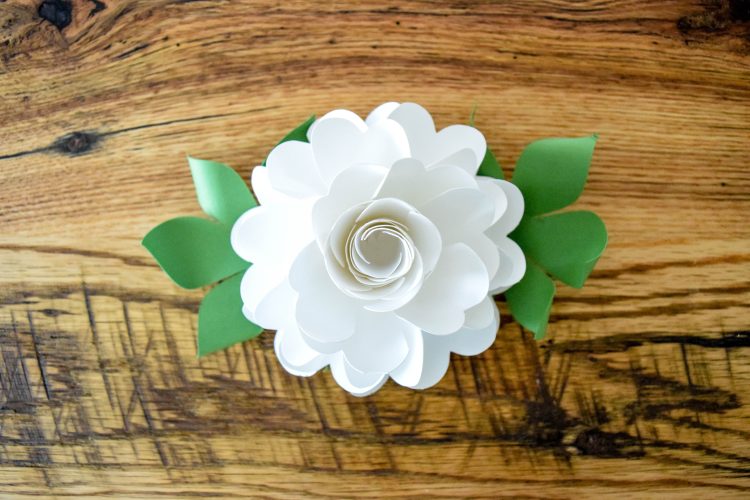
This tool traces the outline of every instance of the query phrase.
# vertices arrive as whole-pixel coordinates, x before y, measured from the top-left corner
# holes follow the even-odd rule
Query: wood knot
[[[99,141],[100,137],[96,134],[88,132],[77,131],[64,136],[57,141],[54,146],[54,149],[64,154],[75,155],[86,153]]]
[[[43,19],[49,22],[61,30],[70,24],[72,20],[72,3],[68,0],[44,0],[40,5],[38,9],[38,15]]]

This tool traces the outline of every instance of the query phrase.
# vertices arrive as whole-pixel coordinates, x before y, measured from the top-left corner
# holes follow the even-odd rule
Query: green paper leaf
[[[262,328],[247,320],[241,311],[243,305],[240,290],[240,284],[244,273],[239,273],[224,281],[213,288],[206,294],[199,308],[197,348],[199,357],[228,347],[234,344],[254,338],[262,332]]]
[[[545,334],[555,290],[555,283],[532,261],[527,259],[527,266],[525,274],[521,281],[505,292],[506,299],[512,315],[518,323],[534,333],[534,339],[542,339]]]
[[[188,157],[189,163],[195,186],[198,200],[201,207],[206,214],[229,226],[233,225],[237,218],[248,210],[258,205],[257,204],[247,185],[239,174],[232,168],[224,164],[212,161]]]
[[[549,138],[536,141],[528,145],[519,158],[511,181],[523,192],[525,206],[525,215],[530,216],[547,213],[560,209],[573,203],[580,195],[584,188],[597,136],[578,138]]]
[[[495,156],[488,147],[482,162],[481,163],[478,170],[477,175],[485,176],[503,180],[505,178],[501,167]]]
[[[311,115],[309,118],[299,125],[285,136],[282,140],[278,142],[276,146],[288,141],[294,140],[302,142],[308,142],[307,133],[310,127],[314,122],[316,118],[315,115]],[[262,166],[266,166],[266,160],[263,160]]]
[[[525,218],[510,237],[520,245],[526,255],[532,259],[551,275],[572,287],[581,288],[607,245],[607,230],[602,220],[591,211],[574,211],[550,215]]]
[[[249,264],[235,254],[230,244],[230,228],[222,224],[197,217],[179,217],[167,221],[153,228],[142,240],[142,244],[152,255],[168,276],[178,285],[184,288],[198,288],[215,282],[248,268]]]

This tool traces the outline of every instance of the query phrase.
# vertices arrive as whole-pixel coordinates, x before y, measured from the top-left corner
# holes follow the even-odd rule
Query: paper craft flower
[[[265,167],[253,169],[252,187],[261,205],[239,217],[232,230],[231,244],[238,255],[252,264],[242,280],[241,293],[247,318],[266,329],[276,330],[275,349],[279,361],[290,374],[309,376],[328,364],[337,383],[354,395],[374,393],[389,377],[410,388],[427,388],[438,382],[447,370],[450,352],[474,356],[492,345],[499,325],[499,313],[491,296],[517,283],[526,272],[523,251],[506,235],[518,225],[523,213],[523,198],[518,188],[504,180],[475,176],[487,150],[483,135],[472,126],[454,125],[437,132],[428,111],[415,104],[386,103],[373,111],[365,121],[350,111],[336,110],[316,121],[308,131],[309,142],[285,141],[270,153]]]
[[[596,137],[542,139],[527,146],[515,166],[512,182],[508,182],[480,132],[471,126],[453,125],[437,132],[429,112],[415,104],[385,103],[363,120],[350,111],[336,110],[315,121],[313,116],[288,134],[252,173],[252,185],[260,206],[241,177],[227,165],[189,157],[199,204],[210,218],[176,217],[153,228],[142,242],[173,281],[186,289],[216,284],[204,297],[198,313],[198,354],[202,356],[252,338],[266,329],[275,331],[275,352],[282,366],[292,374],[308,376],[329,365],[335,381],[352,394],[363,396],[378,390],[389,377],[410,388],[421,389],[435,385],[446,372],[451,352],[473,356],[490,347],[498,331],[499,313],[492,296],[503,291],[513,318],[537,338],[544,336],[555,291],[553,277],[573,287],[581,287],[607,244],[606,227],[594,213],[586,211],[558,211],[574,202],[583,191]]]

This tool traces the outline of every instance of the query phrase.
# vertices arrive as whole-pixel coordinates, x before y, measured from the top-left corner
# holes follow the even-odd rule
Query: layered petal
[[[431,220],[439,229],[444,244],[465,241],[484,232],[491,224],[495,209],[494,203],[482,192],[478,189],[464,188],[459,188],[447,191],[428,202],[421,208],[421,213]]]
[[[433,273],[426,279],[417,295],[407,305],[395,311],[398,315],[419,327],[423,330],[436,335],[446,335],[457,331],[464,323],[466,310],[476,305],[487,295],[489,283],[487,272],[484,264],[474,251],[464,243],[455,243],[445,248]]]
[[[285,327],[278,330],[274,339],[274,347],[276,355],[285,370],[294,375],[307,377],[312,375],[322,368],[330,363],[333,356],[322,354],[310,347],[305,341],[301,333],[293,321],[288,323]]]
[[[499,311],[492,297],[487,297],[479,304],[466,312],[466,322],[464,327],[454,334],[445,337],[451,351],[461,355],[470,356],[479,354],[489,348],[493,343],[496,337],[500,321]]]
[[[401,385],[415,389],[422,389],[430,387],[438,383],[445,374],[448,368],[450,359],[450,351],[447,340],[448,337],[431,335],[425,332],[420,333],[409,337],[409,353],[405,360],[390,374],[393,379]]]
[[[361,306],[358,301],[345,294],[333,284],[326,270],[320,250],[316,243],[310,243],[296,258],[289,273],[289,282],[298,295],[294,314],[299,327],[304,334],[322,343],[332,343],[341,342],[351,337],[355,331],[357,313]]]
[[[402,200],[421,210],[426,203],[450,190],[463,188],[476,190],[478,186],[476,179],[457,166],[439,166],[428,169],[419,160],[412,158],[406,158],[398,161],[389,169],[376,194],[376,198],[394,198]]]
[[[342,352],[338,355],[334,356],[330,364],[332,374],[337,384],[355,396],[362,397],[367,396],[377,391],[386,381],[389,376],[385,373],[362,373],[353,368],[346,360]]]
[[[308,133],[314,157],[321,176],[326,186],[340,173],[350,166],[362,164],[377,165],[388,167],[398,160],[410,156],[409,143],[403,129],[395,121],[387,119],[379,121],[368,127],[363,121],[351,113],[345,115],[329,113],[316,122]]]
[[[416,389],[425,389],[438,383],[444,377],[449,365],[450,353],[455,352],[462,355],[475,355],[484,351],[493,344],[499,325],[499,313],[492,298],[485,297],[483,301],[466,312],[465,326],[454,334],[443,336],[434,335],[424,332],[413,332],[407,335],[408,354],[402,363],[389,374],[400,385]]]
[[[257,264],[263,263],[282,269],[288,268],[289,263],[312,238],[312,230],[310,222],[310,202],[296,202],[255,207],[239,217],[233,226],[230,237],[232,248],[244,260]]]
[[[343,350],[347,362],[358,371],[366,373],[373,372],[388,373],[402,363],[408,352],[407,336],[419,331],[415,326],[400,318],[395,313],[376,313],[364,310],[360,312],[357,319],[356,332],[344,345]]]
[[[301,198],[320,196],[326,193],[326,187],[318,169],[312,147],[309,143],[298,141],[286,141],[275,147],[268,156],[266,163],[269,182],[274,190],[292,197]]]
[[[388,169],[378,165],[363,164],[348,168],[335,177],[330,186],[328,195],[317,201],[312,209],[312,218],[313,230],[319,244],[322,248],[336,221],[346,211],[363,202],[373,199],[377,193],[378,187],[388,173]]]
[[[490,294],[493,295],[503,292],[521,280],[525,274],[526,268],[526,259],[522,250],[514,241],[507,238],[503,238],[495,242],[498,248],[500,256],[500,263],[498,272],[492,279],[490,286]]]
[[[240,286],[240,291],[243,302],[243,312],[252,322],[266,329],[278,329],[283,326],[287,312],[295,305],[296,295],[290,286],[286,276],[279,274],[277,270],[269,266],[258,265],[250,267],[243,276]]]
[[[437,133],[431,116],[424,108],[414,103],[403,103],[390,113],[389,118],[399,123],[405,132],[411,148],[412,157],[429,166],[441,164],[450,164],[462,167],[471,175],[475,175],[486,151],[486,142],[483,135],[475,128],[464,125],[452,125]],[[467,155],[464,150],[470,151],[471,155]]]
[[[513,184],[503,180],[495,179],[491,179],[490,182],[503,191],[506,199],[506,209],[498,216],[496,211],[495,222],[487,229],[486,234],[491,237],[494,241],[499,241],[501,238],[506,236],[516,228],[520,222],[524,212],[524,203],[523,196],[519,189]],[[497,204],[497,197],[495,197],[496,202]]]

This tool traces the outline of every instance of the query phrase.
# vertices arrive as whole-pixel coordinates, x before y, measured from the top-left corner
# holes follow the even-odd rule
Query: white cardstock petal
[[[411,331],[419,330],[393,313],[375,313],[362,310],[358,316],[356,333],[347,342],[343,349],[345,357],[349,364],[357,370],[363,372],[374,372],[387,373],[397,367],[405,358],[408,352],[408,347],[406,336]]]
[[[307,335],[320,342],[341,342],[349,338],[354,334],[358,307],[356,300],[349,297],[340,291],[333,283],[326,270],[320,250],[316,244],[312,243],[303,250],[294,262],[290,271],[289,280],[292,287],[298,294],[295,312],[295,316],[300,329]]]
[[[425,389],[436,385],[444,376],[448,370],[450,358],[450,351],[446,339],[449,337],[442,337],[423,332],[424,354],[424,363],[419,381],[412,387],[415,389]]]
[[[507,207],[503,214],[493,224],[486,232],[494,241],[499,241],[502,237],[506,236],[516,228],[523,216],[524,208],[524,203],[523,196],[518,188],[513,184],[504,180],[494,179],[490,182],[492,182],[502,189],[505,194],[507,201]]]
[[[365,201],[373,199],[376,193],[377,188],[389,171],[383,166],[362,164],[346,169],[333,179],[328,196],[322,198],[315,203],[312,210],[312,222],[317,241],[322,248],[335,222],[344,212]]]
[[[445,337],[449,345],[451,351],[461,355],[470,356],[479,354],[489,348],[493,343],[496,337],[499,326],[500,320],[499,312],[496,305],[492,299],[487,297],[484,301],[467,312],[467,324],[460,330],[452,335]],[[484,323],[484,325],[476,327],[469,326],[470,321],[476,324]],[[470,316],[475,316],[475,318],[469,319]],[[480,317],[483,321],[478,321]]]
[[[524,253],[516,243],[508,238],[503,238],[496,243],[500,253],[501,260],[498,272],[495,276],[490,284],[490,294],[493,295],[503,292],[521,280],[525,274],[526,268],[526,261]]]
[[[465,241],[469,237],[484,232],[492,222],[495,209],[494,203],[479,189],[459,188],[449,190],[425,204],[420,211],[435,224],[440,231],[444,244]]]
[[[230,237],[230,241],[233,249],[242,259],[255,264],[267,264],[277,268],[280,273],[288,268],[291,261],[308,242],[312,240],[312,229],[309,219],[310,206],[308,202],[296,202],[290,203],[275,204],[255,207],[239,217],[233,226]]]
[[[407,305],[395,311],[398,315],[426,331],[436,335],[446,335],[457,331],[464,323],[466,310],[477,304],[487,295],[489,282],[485,266],[481,259],[465,243],[457,243],[445,248],[434,271],[425,281],[419,293]]]
[[[490,199],[495,203],[495,212],[492,221],[493,226],[505,213],[508,207],[508,200],[507,196],[499,183],[496,182],[497,179],[479,176],[476,179],[479,189]]]
[[[320,353],[308,346],[305,342],[294,322],[289,322],[287,326],[277,331],[274,340],[274,348],[277,357],[280,361],[285,370],[294,375],[307,377],[312,375],[325,366],[330,363],[331,357]]]
[[[468,173],[472,175],[476,175],[479,165],[484,157],[486,150],[486,142],[482,133],[478,130],[467,125],[452,125],[438,132],[432,155],[432,159],[426,164],[437,164],[442,163],[447,158],[451,158],[458,152],[466,148],[472,149],[473,154],[473,164],[464,164],[469,167]]]
[[[325,194],[326,188],[318,170],[311,145],[305,142],[297,141],[286,141],[274,148],[269,155],[266,162],[269,181],[274,190],[298,198],[303,198]]]
[[[368,126],[371,126],[383,120],[388,118],[391,113],[401,105],[397,102],[387,102],[380,105],[371,112],[367,117],[365,121]]]
[[[347,363],[342,353],[333,358],[330,364],[332,374],[337,384],[355,396],[362,397],[367,396],[375,392],[387,381],[388,375],[384,373],[381,374],[377,373],[360,373]]]

